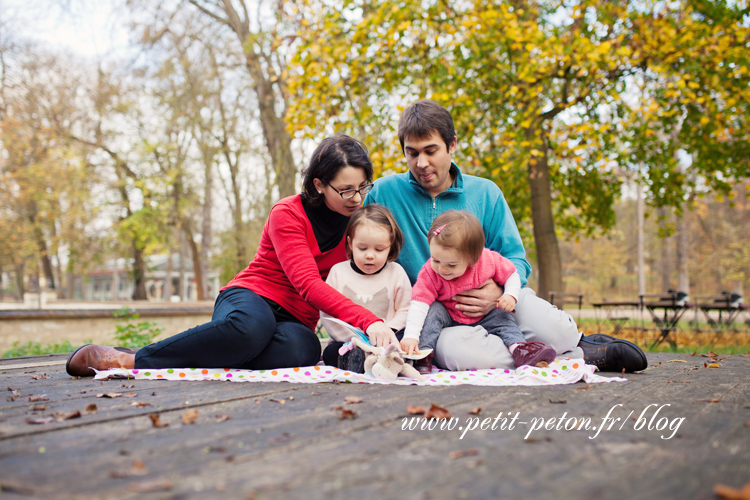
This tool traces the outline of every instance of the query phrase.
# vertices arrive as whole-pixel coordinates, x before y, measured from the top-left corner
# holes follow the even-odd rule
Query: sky
[[[97,59],[117,54],[128,49],[128,34],[123,22],[124,16],[117,6],[123,4],[122,0],[0,0],[0,20],[4,24],[9,25],[15,39],[33,40],[56,50],[65,49],[82,56]]]

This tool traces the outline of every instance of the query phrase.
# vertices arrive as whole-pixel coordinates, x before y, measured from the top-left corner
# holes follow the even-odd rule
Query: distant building
[[[134,289],[134,284],[131,274],[131,266],[130,259],[112,259],[100,268],[91,271],[84,276],[75,276],[74,281],[74,299],[92,301],[106,301],[131,300]],[[146,258],[146,289],[149,301],[180,301],[180,288],[182,288],[182,300],[187,301],[197,300],[197,288],[192,260],[184,257],[184,283],[180,284],[180,266],[178,254],[172,254],[172,269],[171,275],[172,289],[171,297],[165,297],[165,285],[167,277],[167,255],[154,255]],[[217,296],[220,286],[218,272],[208,272],[208,297],[212,299]]]

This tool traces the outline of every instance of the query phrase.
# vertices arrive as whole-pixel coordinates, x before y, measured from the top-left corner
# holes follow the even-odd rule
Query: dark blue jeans
[[[211,321],[141,349],[135,355],[135,368],[217,368],[268,369],[315,365],[319,361],[321,352],[319,339],[311,329],[300,323],[292,321],[277,321],[272,308],[264,299],[249,289],[234,287],[225,290],[217,297]]]

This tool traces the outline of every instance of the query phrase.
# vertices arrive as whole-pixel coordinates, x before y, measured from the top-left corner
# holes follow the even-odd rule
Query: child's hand
[[[418,345],[418,341],[414,339],[408,338],[410,339],[403,339],[400,343],[401,350],[406,354],[419,353]]]
[[[504,310],[508,312],[514,312],[517,300],[511,295],[507,294],[503,294],[497,301],[497,307]]]

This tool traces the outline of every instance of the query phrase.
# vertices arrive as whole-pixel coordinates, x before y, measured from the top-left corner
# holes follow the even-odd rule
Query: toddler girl
[[[485,236],[479,219],[468,211],[449,210],[439,215],[434,221],[428,235],[431,258],[420,271],[412,292],[412,298],[401,348],[408,354],[419,349],[435,348],[439,334],[443,328],[460,324],[482,326],[491,334],[498,335],[509,349],[513,357],[515,367],[553,361],[556,354],[554,349],[540,342],[526,342],[511,313],[515,308],[521,287],[520,279],[512,262],[494,251],[484,248]],[[504,287],[504,293],[497,301],[497,308],[479,320],[475,317],[469,317],[455,307],[457,303],[451,298],[470,289],[481,287],[489,278]],[[416,365],[422,374],[431,372],[431,356]]]
[[[390,211],[381,205],[372,204],[357,210],[351,217],[345,231],[347,257],[351,260],[334,265],[331,269],[326,282],[355,303],[364,307],[380,318],[395,332],[404,328],[411,298],[411,284],[405,270],[395,261],[403,244],[403,236]],[[363,372],[364,354],[359,349],[339,358],[339,348],[353,337],[353,332],[343,325],[330,320],[330,316],[321,311],[321,320],[328,334],[334,340],[324,349],[323,358],[325,364],[353,371]]]

